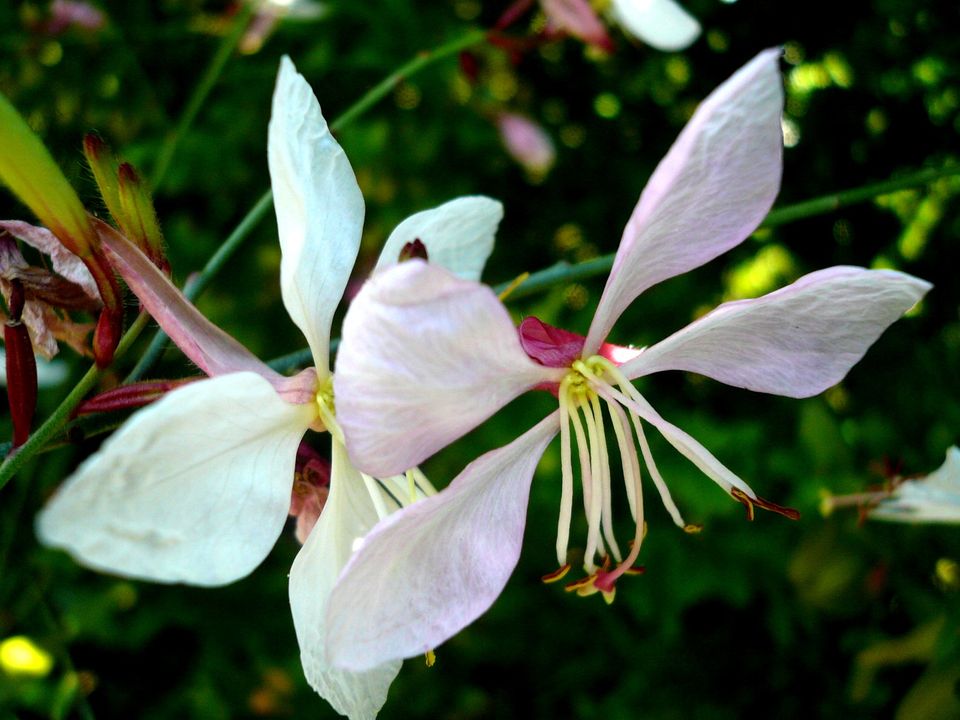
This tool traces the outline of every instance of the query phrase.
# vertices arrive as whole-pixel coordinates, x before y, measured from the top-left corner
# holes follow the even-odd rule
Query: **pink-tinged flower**
[[[608,14],[610,19],[619,25],[627,35],[634,37],[657,49],[665,51],[677,51],[686,48],[696,40],[701,30],[699,22],[672,0],[608,0]],[[541,0],[541,5],[548,22],[548,31],[562,31],[607,51],[612,50],[612,43],[603,25],[587,0]]]
[[[45,27],[46,32],[52,35],[63,33],[69,28],[74,27],[91,31],[95,31],[105,28],[107,18],[103,12],[89,3],[73,0],[54,0],[49,7],[50,16]]]
[[[502,142],[509,155],[531,175],[543,177],[552,167],[556,158],[556,152],[552,140],[543,127],[526,117],[513,113],[504,112],[497,116],[496,121]]]
[[[278,76],[269,131],[268,155],[282,254],[280,284],[285,307],[310,344],[315,366],[289,379],[274,372],[198,312],[140,250],[103,223],[98,226],[107,256],[143,304],[186,355],[210,377],[182,386],[136,414],[67,480],[39,516],[37,530],[44,543],[65,549],[86,566],[130,577],[207,586],[226,584],[247,575],[262,561],[279,536],[291,509],[298,517],[312,511],[320,515],[311,533],[295,560],[290,575],[290,601],[307,681],[339,712],[353,718],[374,718],[400,665],[396,659],[359,673],[331,668],[325,660],[325,609],[330,590],[357,542],[382,517],[433,490],[418,469],[376,479],[355,469],[348,459],[336,416],[329,356],[331,322],[354,263],[361,239],[364,203],[349,161],[330,133],[310,87],[285,57]],[[503,211],[499,203],[483,197],[464,197],[408,218],[388,237],[379,267],[394,263],[404,245],[418,238],[435,261],[469,279],[478,280]],[[328,487],[321,513],[319,493],[310,507],[292,506],[298,448],[309,428],[330,431],[332,447]]]
[[[838,267],[811,273],[785,288],[759,298],[727,303],[654,346],[640,351],[604,343],[614,322],[639,294],[655,284],[699,266],[744,241],[767,214],[779,189],[782,149],[780,122],[783,101],[777,49],[759,54],[704,101],[649,180],[627,224],[607,283],[586,338],[529,318],[518,331],[492,290],[415,259],[372,278],[354,301],[345,319],[335,381],[340,421],[353,463],[369,473],[389,474],[419,462],[462,435],[527,390],[546,387],[558,396],[558,409],[517,440],[472,462],[445,490],[385,519],[367,537],[342,574],[329,602],[328,651],[333,665],[358,671],[433,648],[480,616],[501,592],[519,557],[532,474],[545,445],[559,432],[561,440],[561,491],[556,553],[561,570],[566,568],[577,473],[580,477],[587,527],[583,578],[569,587],[583,595],[600,592],[610,601],[618,578],[632,571],[645,533],[641,470],[644,465],[676,525],[693,531],[684,521],[651,454],[644,429],[649,425],[752,514],[755,505],[793,516],[794,512],[759,499],[751,488],[690,435],[660,416],[630,381],[672,368],[699,373],[733,386],[791,397],[813,396],[841,380],[881,333],[924,295],[930,284],[900,272]],[[621,459],[630,515],[636,529],[629,545],[620,546],[614,531],[609,444]]]
[[[915,524],[937,523],[952,524],[960,523],[960,448],[953,446],[947,450],[944,464],[926,476],[904,479],[898,474],[892,478],[890,489],[853,494],[827,497],[823,502],[822,509],[825,515],[840,507],[858,506],[865,518]]]

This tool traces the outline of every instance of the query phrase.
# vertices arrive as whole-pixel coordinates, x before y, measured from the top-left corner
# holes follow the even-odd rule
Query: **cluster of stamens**
[[[608,603],[614,600],[616,582],[621,576],[642,573],[644,568],[634,566],[646,531],[638,445],[647,469],[665,507],[677,526],[689,533],[698,533],[703,527],[685,523],[655,463],[636,408],[643,412],[654,411],[613,362],[602,356],[594,356],[584,360],[575,360],[557,388],[560,410],[561,462],[562,486],[556,548],[559,570],[543,577],[544,582],[555,582],[564,577],[571,568],[567,560],[574,495],[573,446],[577,452],[584,510],[587,520],[587,537],[583,565],[586,576],[567,585],[566,589],[584,596],[600,592]],[[630,514],[635,524],[635,531],[627,553],[622,553],[614,535],[612,505],[612,483],[605,422],[607,417],[615,435]],[[727,489],[734,499],[744,504],[752,521],[755,506],[796,519],[796,511],[748,494],[735,486]]]

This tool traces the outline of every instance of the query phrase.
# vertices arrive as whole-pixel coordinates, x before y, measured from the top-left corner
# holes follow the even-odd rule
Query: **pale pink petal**
[[[544,175],[551,169],[556,159],[556,151],[553,141],[542,126],[527,117],[512,113],[501,113],[496,120],[502,143],[510,156],[527,171],[535,175]]]
[[[648,182],[626,226],[612,270],[587,337],[585,352],[592,355],[608,334],[616,319],[639,294],[658,282],[696,268],[740,243],[758,226],[777,196],[781,174],[782,144],[780,118],[783,101],[782,83],[778,67],[779,49],[763,51],[716,90],[700,106]]]
[[[146,309],[187,357],[209,376],[216,376],[228,373],[247,371],[256,373],[275,383],[281,383],[284,379],[264,364],[238,342],[203,316],[168,278],[135,246],[103,223],[97,221],[96,225],[104,253],[113,267],[121,276]]]
[[[474,621],[491,606],[504,587],[519,558],[531,481],[537,464],[549,441],[557,434],[559,412],[554,412],[511,444],[488,453],[471,463],[446,489],[386,518],[368,535],[343,572],[331,596],[328,614],[327,650],[333,665],[358,670],[374,667],[388,660],[417,656],[431,650]]]
[[[53,270],[62,277],[80,286],[89,297],[99,300],[100,296],[97,286],[90,272],[79,257],[67,250],[51,231],[44,228],[20,221],[12,220],[8,221],[0,221],[0,230],[5,230],[15,238],[29,245],[50,257]]]
[[[362,672],[354,672],[332,667],[326,659],[327,609],[331,591],[355,544],[376,524],[378,517],[360,474],[350,464],[342,445],[333,439],[330,493],[320,518],[295,560],[291,570],[289,588],[291,607],[305,675],[310,685],[340,713],[354,720],[374,718],[386,699],[388,688],[402,665],[398,659],[392,659]]]
[[[726,303],[663,341],[649,348],[620,369],[631,379],[663,370],[675,369],[698,373],[737,387],[791,397],[812,397],[840,381],[887,327],[918,302],[931,287],[929,283],[900,272],[849,267],[835,267],[808,274],[787,287],[759,298]]]
[[[359,247],[364,215],[363,199],[348,159],[330,132],[317,100],[304,78],[298,74],[289,58],[283,56],[273,98],[272,115],[269,126],[268,159],[282,253],[281,270],[281,292],[287,311],[308,340],[319,375],[324,378],[328,372],[330,330],[332,319],[352,270]]]
[[[469,196],[458,198],[432,209],[414,214],[399,224],[386,241],[374,272],[396,264],[401,251],[406,244],[418,239],[424,244],[430,263],[443,267],[463,279],[479,281],[486,261],[493,249],[496,230],[503,215],[503,207],[498,201],[482,196]]]
[[[634,36],[657,49],[665,51],[675,51],[684,49],[696,40],[701,30],[699,22],[672,0],[612,0],[611,13],[627,34]]]
[[[953,446],[947,450],[945,462],[939,468],[923,478],[905,481],[896,488],[890,498],[882,500],[877,506],[869,511],[869,517],[874,519],[913,523],[960,523],[960,448]]]
[[[254,373],[238,373],[187,384],[135,414],[65,482],[38,517],[36,530],[43,543],[69,551],[80,563],[95,569],[135,578],[210,586],[228,583],[247,575],[261,562],[276,541],[287,519],[297,445],[314,416],[311,407],[284,403],[269,383]]]
[[[612,49],[612,43],[604,26],[592,8],[588,0],[541,0],[540,4],[547,18],[549,29],[565,32],[572,36],[608,51]]]
[[[470,430],[527,389],[562,377],[563,370],[545,368],[535,363],[522,351],[516,329],[505,308],[487,286],[461,279],[416,258],[371,277],[354,300],[345,319],[334,379],[338,421],[346,438],[346,444],[355,466],[372,475],[382,477],[402,473]]]

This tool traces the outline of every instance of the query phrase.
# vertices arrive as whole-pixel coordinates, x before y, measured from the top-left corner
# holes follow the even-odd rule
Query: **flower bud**
[[[8,399],[13,427],[13,447],[18,447],[24,444],[29,436],[37,400],[37,374],[36,361],[26,325],[21,321],[25,300],[25,295],[21,282],[14,280],[11,284],[9,307],[9,318],[4,327],[4,340],[6,348],[6,370]]]

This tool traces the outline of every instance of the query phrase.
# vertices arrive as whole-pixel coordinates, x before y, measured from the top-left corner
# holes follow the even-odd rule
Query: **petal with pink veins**
[[[268,141],[268,160],[282,254],[281,269],[281,290],[284,303],[292,319],[306,337],[321,379],[328,374],[330,330],[332,318],[349,279],[359,248],[364,216],[364,202],[348,159],[330,132],[317,100],[304,78],[298,74],[289,58],[283,56],[274,94]]]
[[[233,372],[253,372],[278,385],[287,382],[285,378],[272,370],[237,341],[202,315],[172,282],[140,250],[105,223],[94,221],[104,254],[147,310],[187,357],[208,375],[213,377]]]
[[[694,269],[742,242],[760,223],[769,210],[779,189],[782,164],[782,140],[780,120],[783,102],[782,82],[778,66],[780,49],[765,50],[737,72],[703,102],[648,181],[625,228],[613,266],[585,343],[585,356],[594,354],[620,315],[642,291],[666,279]]]
[[[479,281],[485,264],[493,249],[496,230],[503,216],[503,208],[500,202],[483,196],[467,196],[454,199],[432,209],[416,213],[399,224],[386,241],[374,272],[396,264],[401,251],[406,244],[418,239],[425,245],[429,262],[445,268],[462,279]]]
[[[762,297],[726,303],[644,352],[620,368],[629,377],[634,378],[665,370],[682,370],[698,373],[740,388],[798,398],[816,395],[840,381],[887,327],[918,302],[931,287],[929,283],[898,271],[835,267],[808,274],[791,285]]]
[[[611,13],[627,34],[636,37],[655,48],[664,51],[676,51],[685,49],[697,39],[701,30],[699,22],[672,0],[612,0]]]
[[[208,586],[223,585],[248,575],[269,552],[284,526],[289,506],[297,445],[314,416],[312,407],[286,404],[263,378],[253,373],[238,373],[188,384],[143,410],[138,411],[68,478],[37,518],[37,532],[43,543],[66,550],[82,564],[98,570],[140,579]]]
[[[565,371],[536,365],[524,352],[510,316],[495,294],[486,286],[461,279],[416,258],[372,277],[353,301],[345,319],[334,379],[337,414],[352,461],[362,471],[381,477],[402,473],[470,430],[526,390],[544,382],[558,382]]]
[[[378,517],[360,474],[350,463],[342,445],[334,439],[332,443],[332,459],[330,492],[317,522],[294,561],[290,576],[289,590],[291,607],[305,675],[310,685],[340,713],[354,720],[372,720],[386,700],[388,688],[400,669],[401,660],[393,658],[359,672],[332,667],[326,660],[326,629],[328,600],[339,575],[353,551],[354,545],[376,524]]]
[[[554,412],[511,444],[488,453],[471,463],[446,489],[386,518],[369,534],[345,568],[331,596],[328,612],[328,652],[333,665],[356,670],[375,667],[388,660],[417,656],[435,648],[483,614],[499,596],[519,558],[531,481],[537,464],[547,445],[558,431],[559,412]]]

